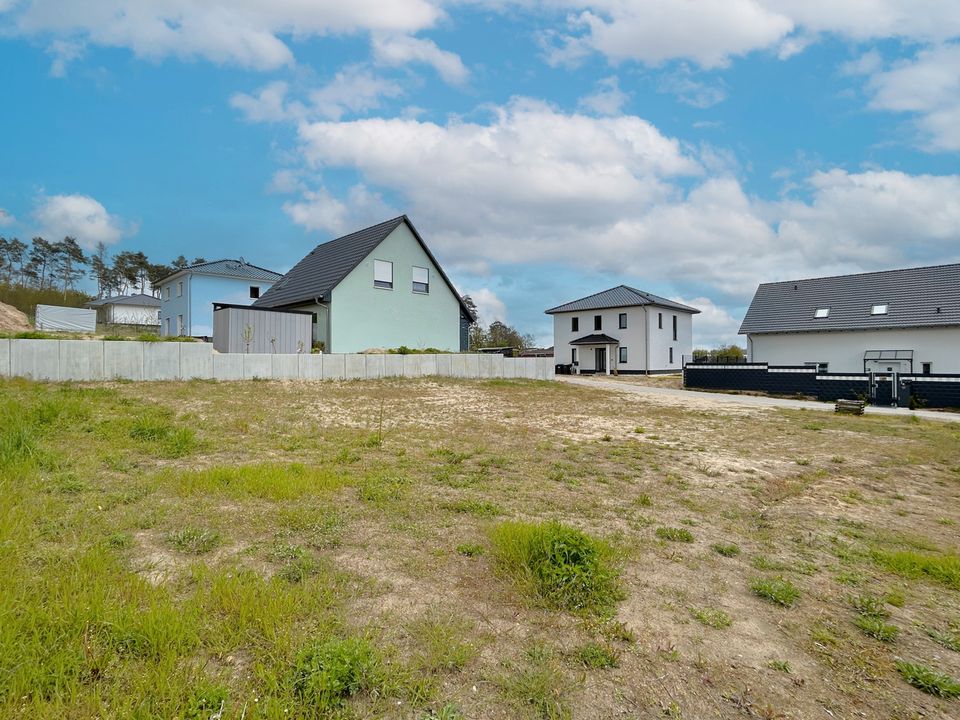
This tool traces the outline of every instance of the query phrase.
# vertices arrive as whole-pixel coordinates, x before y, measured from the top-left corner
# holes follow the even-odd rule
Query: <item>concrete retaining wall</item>
[[[217,354],[209,343],[160,342],[0,339],[0,377],[22,377],[50,381],[147,380],[209,379],[227,381],[259,379],[288,380],[317,380],[372,379],[386,377],[523,378],[545,380],[554,378],[553,358],[504,358],[498,355],[452,354],[369,355],[357,354],[292,355],[278,354]]]

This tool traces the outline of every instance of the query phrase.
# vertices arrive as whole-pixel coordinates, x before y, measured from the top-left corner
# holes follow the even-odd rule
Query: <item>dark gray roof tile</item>
[[[701,312],[696,309],[647,292],[624,285],[615,287],[544,311],[548,314],[623,307],[653,305],[695,314]]]
[[[740,334],[840,330],[857,330],[960,325],[960,264],[942,265],[760,284],[740,328]],[[887,304],[887,314],[871,315],[872,305]],[[830,308],[827,317],[815,318],[817,308]]]

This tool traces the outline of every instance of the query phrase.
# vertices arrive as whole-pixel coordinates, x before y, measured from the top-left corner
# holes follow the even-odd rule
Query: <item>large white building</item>
[[[628,374],[681,372],[684,355],[692,355],[692,318],[699,310],[625,285],[621,285],[547,310],[554,317],[554,354],[556,364],[573,364],[577,372],[587,374]]]
[[[765,362],[771,365],[814,366],[825,372],[860,373],[871,371],[926,374],[960,372],[960,264],[935,266],[760,284],[739,331],[747,336],[748,358],[754,362]]]

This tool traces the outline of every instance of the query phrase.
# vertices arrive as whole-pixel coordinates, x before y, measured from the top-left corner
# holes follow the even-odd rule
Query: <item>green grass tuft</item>
[[[312,645],[301,651],[295,660],[291,680],[295,697],[306,706],[323,713],[341,708],[347,699],[372,686],[378,674],[380,662],[373,646],[364,639],[351,638],[330,640]]]
[[[499,570],[511,577],[527,591],[552,607],[572,611],[600,611],[608,609],[623,597],[619,579],[619,569],[613,549],[605,541],[594,538],[576,529],[554,522],[536,524],[524,522],[505,522],[495,527],[490,535]]]
[[[485,551],[482,545],[471,543],[465,543],[457,545],[456,549],[458,553],[467,557],[474,557],[482,555]]]
[[[718,554],[725,557],[734,557],[740,554],[740,547],[734,543],[716,543],[711,545],[711,549]]]
[[[694,536],[690,531],[684,528],[658,527],[655,532],[656,536],[660,539],[668,541],[690,543],[694,542]]]
[[[855,621],[856,626],[869,636],[883,642],[894,642],[899,634],[899,628],[893,625],[885,623],[881,618],[869,616],[860,616]]]
[[[945,674],[933,670],[923,665],[904,661],[896,661],[895,666],[905,681],[914,687],[932,695],[943,698],[955,698],[960,697],[960,682]]]
[[[281,465],[275,464],[255,464],[235,467],[216,467],[203,470],[182,472],[175,475],[168,473],[162,476],[163,483],[172,485],[181,496],[218,496],[240,499],[252,497],[275,501],[294,500],[307,495],[321,494],[335,490],[343,486],[345,481],[342,476],[328,469],[316,467],[308,468],[300,464]]]
[[[693,618],[705,625],[717,629],[723,629],[729,627],[732,623],[731,617],[725,612],[719,609],[707,608],[690,608],[690,612]]]
[[[800,596],[800,591],[788,580],[779,577],[777,578],[756,578],[751,581],[750,588],[757,595],[770,601],[785,607],[791,607]]]
[[[933,554],[910,551],[897,551],[893,552],[875,551],[872,556],[876,562],[891,572],[907,577],[927,577],[955,590],[960,590],[960,556],[949,554]]]
[[[602,669],[619,667],[619,655],[616,650],[608,645],[594,642],[590,642],[580,647],[574,652],[574,656],[584,667],[592,669]]]
[[[213,530],[198,528],[185,528],[169,533],[168,541],[183,553],[200,555],[210,551],[221,543],[221,537],[219,533]]]

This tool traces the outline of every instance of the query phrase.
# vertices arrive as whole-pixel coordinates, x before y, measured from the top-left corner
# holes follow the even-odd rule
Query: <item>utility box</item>
[[[213,347],[219,353],[281,354],[311,353],[313,313],[301,311],[284,311],[241,305],[214,303],[213,322]]]

